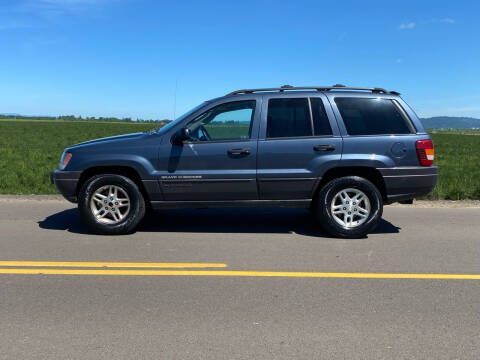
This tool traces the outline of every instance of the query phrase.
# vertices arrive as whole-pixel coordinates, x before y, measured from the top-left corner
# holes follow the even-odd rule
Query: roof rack
[[[347,90],[370,91],[373,93],[379,93],[396,95],[400,95],[400,93],[393,91],[387,91],[386,89],[375,87],[372,88],[368,87],[350,87],[340,84],[336,84],[332,86],[304,86],[296,87],[289,85],[284,85],[280,87],[272,88],[243,89],[234,91],[225,96],[230,96],[240,94],[249,94],[257,92],[266,92],[277,91],[282,92],[287,91],[310,90],[322,91],[339,90]]]

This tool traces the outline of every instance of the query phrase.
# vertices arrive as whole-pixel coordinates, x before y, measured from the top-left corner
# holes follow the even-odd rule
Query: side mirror
[[[181,130],[174,134],[171,140],[172,144],[177,145],[182,145],[184,141],[186,141],[190,139],[190,129],[189,129],[185,127],[181,129]]]

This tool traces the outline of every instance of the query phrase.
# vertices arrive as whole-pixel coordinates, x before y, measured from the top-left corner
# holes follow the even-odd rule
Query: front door
[[[247,100],[226,102],[212,107],[185,125],[190,131],[190,139],[179,145],[163,144],[171,148],[169,154],[167,149],[162,149],[160,159],[161,168],[166,169],[160,177],[164,199],[170,201],[214,201],[253,200],[258,199],[256,180],[257,133],[254,126],[255,120],[259,112],[255,99]]]
[[[311,199],[315,186],[325,170],[337,163],[341,157],[343,143],[333,113],[326,97],[322,95],[306,96],[300,97],[296,94],[290,94],[279,97],[274,95],[265,95],[263,102],[263,118],[258,145],[258,167],[259,197],[263,200],[290,200]]]

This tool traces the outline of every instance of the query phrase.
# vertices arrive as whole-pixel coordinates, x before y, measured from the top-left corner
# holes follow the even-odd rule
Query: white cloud
[[[438,21],[442,23],[454,24],[455,22],[455,20],[451,18],[445,18],[438,20]]]
[[[401,58],[397,58],[396,61],[396,63],[402,63],[403,61],[403,59]]]
[[[54,6],[62,6],[81,5],[96,4],[102,2],[101,0],[38,0],[35,2],[40,3],[48,4]]]
[[[90,6],[102,4],[108,0],[25,0],[22,5],[25,11],[39,12],[46,11],[56,11],[60,12],[74,10],[78,10]]]
[[[21,15],[24,14],[33,15],[42,20],[46,20],[47,22],[54,21],[66,15],[71,15],[78,16],[87,14],[92,15],[93,11],[114,0],[23,0],[17,7],[16,12]]]
[[[86,16],[93,17],[97,17],[102,15],[106,5],[116,2],[117,0],[19,0],[3,7],[0,4],[0,32],[21,29],[44,27],[57,22],[66,17],[81,17]]]
[[[444,17],[446,18],[434,18],[429,20],[425,20],[419,21],[419,25],[424,25],[428,24],[437,23],[454,24],[455,23],[455,19],[448,17]],[[413,22],[404,22],[406,23],[401,23],[398,27],[399,30],[410,30],[414,29],[417,25],[417,23]]]
[[[404,30],[411,29],[415,28],[416,24],[414,22],[410,22],[408,23],[403,23],[399,25],[399,30]]]

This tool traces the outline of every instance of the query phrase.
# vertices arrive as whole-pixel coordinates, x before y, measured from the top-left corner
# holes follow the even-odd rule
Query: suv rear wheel
[[[80,190],[78,206],[82,220],[93,232],[101,234],[108,234],[113,235],[124,234],[132,232],[143,218],[145,214],[145,202],[142,194],[135,183],[130,179],[124,176],[112,174],[103,174],[92,177],[85,182]]]
[[[360,238],[373,231],[380,221],[383,211],[383,204],[382,197],[380,193],[373,183],[364,178],[353,176],[348,176],[335,179],[326,184],[320,191],[316,204],[316,214],[322,228],[330,234],[337,237],[350,238]]]

